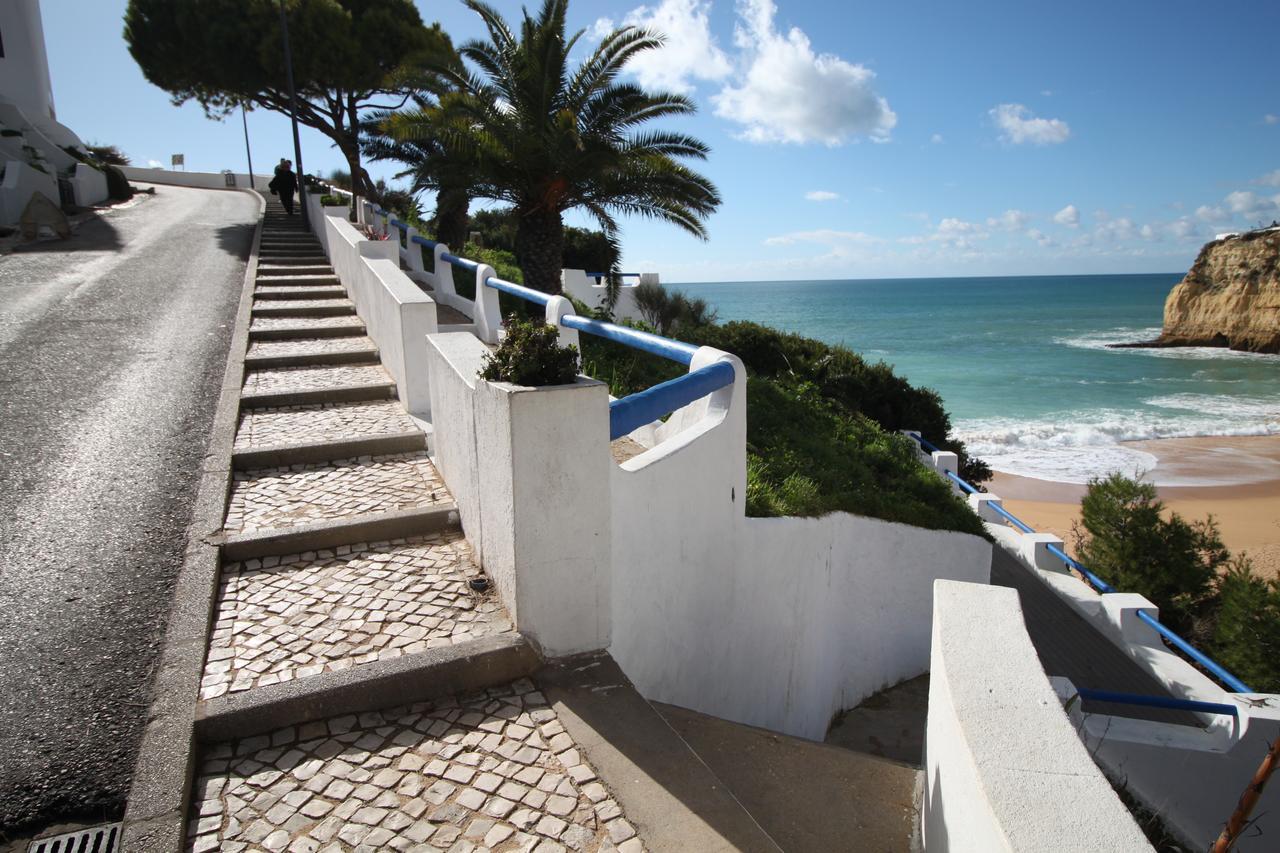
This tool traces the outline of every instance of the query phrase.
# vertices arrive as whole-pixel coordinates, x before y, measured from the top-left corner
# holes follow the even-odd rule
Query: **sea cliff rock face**
[[[1225,346],[1231,349],[1264,353],[1280,353],[1280,228],[1272,228],[1217,240],[1204,246],[1189,272],[1171,291],[1165,303],[1162,333],[1155,346]]]

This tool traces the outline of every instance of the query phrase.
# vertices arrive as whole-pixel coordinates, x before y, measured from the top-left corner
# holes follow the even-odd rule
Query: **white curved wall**
[[[926,785],[922,816],[923,845],[928,853],[943,851],[1147,851],[1152,849],[1077,735],[1043,669],[1026,632],[1018,596],[1013,589],[938,580],[934,585],[930,694],[926,738]]]
[[[0,5],[0,32],[4,40],[4,57],[0,59],[0,96],[18,105],[32,122],[41,123],[46,119],[56,120],[41,18],[38,0],[5,0]]]

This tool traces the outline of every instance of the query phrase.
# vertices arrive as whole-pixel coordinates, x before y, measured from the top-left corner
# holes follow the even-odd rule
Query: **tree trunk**
[[[527,286],[552,295],[561,292],[561,273],[563,253],[563,224],[560,212],[541,209],[517,214],[518,220],[515,250]]]
[[[469,198],[466,188],[441,188],[437,193],[435,216],[435,229],[436,239],[456,251],[460,251],[467,238]]]

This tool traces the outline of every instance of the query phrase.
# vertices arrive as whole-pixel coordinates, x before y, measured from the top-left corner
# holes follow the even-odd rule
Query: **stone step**
[[[310,285],[286,285],[284,286],[259,286],[255,288],[254,299],[260,302],[266,300],[280,301],[284,300],[347,299],[346,290],[340,286]]]
[[[430,535],[233,562],[224,565],[200,697],[204,700],[452,645],[513,631],[512,622],[492,591],[473,591],[467,582],[482,575],[472,558],[470,546],[459,531],[444,531]]]
[[[278,530],[330,521],[352,521],[372,513],[453,506],[453,499],[426,453],[418,451],[404,454],[341,459],[332,461],[235,472],[224,527],[225,533],[233,535]]]
[[[272,275],[258,279],[255,293],[264,288],[285,287],[323,287],[327,288],[342,287],[335,273],[331,271],[327,273],[309,274],[290,274]]]
[[[377,362],[378,350],[368,337],[342,337],[337,338],[317,338],[281,341],[251,341],[247,351],[245,365],[247,369],[354,364]]]
[[[280,265],[276,264],[266,265],[259,264],[256,272],[260,282],[267,279],[290,278],[301,276],[327,276],[336,281],[335,274],[331,266],[326,263],[322,264]]]
[[[615,792],[627,779],[614,779],[594,765],[557,704],[530,677],[511,678],[457,695],[438,696],[441,681],[457,682],[465,664],[477,683],[516,667],[494,665],[503,636],[475,643],[486,650],[448,672],[443,662],[399,691],[357,681],[376,664],[318,676],[314,680],[346,681],[365,690],[365,698],[394,697],[383,710],[320,716],[298,725],[279,725],[256,736],[205,717],[196,723],[199,737],[217,733],[226,739],[208,740],[196,766],[191,813],[205,817],[190,822],[189,848],[199,853],[245,842],[271,850],[311,850],[328,844],[335,850],[529,851],[535,849],[640,853],[645,850],[725,851],[732,847],[696,810],[719,804],[706,797],[691,806],[667,797],[671,813],[642,820]],[[275,685],[241,695],[284,694],[290,685]],[[227,722],[252,724],[269,717],[242,713]],[[387,670],[445,650],[393,660]],[[706,779],[692,763],[673,768]]]
[[[425,448],[425,435],[397,403],[392,401],[377,401],[250,409],[241,413],[233,450],[233,468],[241,470],[301,464],[368,455],[412,452]]]
[[[363,400],[388,399],[396,397],[396,385],[387,372],[378,364],[299,367],[249,371],[243,384],[240,403],[242,408],[260,408],[315,404],[327,402],[351,402]]]
[[[306,299],[298,298],[278,299],[256,292],[251,314],[255,317],[310,317],[339,316],[353,314],[355,310],[354,303],[343,296],[329,299],[319,298]]]
[[[317,266],[328,266],[328,258],[322,253],[276,254],[260,253],[259,270],[264,266],[270,267]]]
[[[251,342],[264,341],[278,341],[308,339],[327,337],[363,337],[366,330],[364,325],[353,313],[346,316],[334,316],[313,318],[301,317],[254,317],[249,330],[249,338]]]

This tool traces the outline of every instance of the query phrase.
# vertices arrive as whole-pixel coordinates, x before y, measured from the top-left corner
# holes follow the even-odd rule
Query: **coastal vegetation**
[[[575,346],[561,347],[558,342],[559,330],[543,322],[511,320],[506,326],[506,335],[496,350],[487,356],[481,377],[487,381],[505,382],[528,387],[541,387],[574,383],[578,370],[578,354]]]
[[[1160,608],[1160,620],[1193,642],[1259,692],[1280,692],[1280,581],[1257,576],[1245,554],[1233,555],[1224,545],[1215,519],[1188,521],[1175,512],[1168,512],[1152,484],[1114,474],[1090,481],[1082,505],[1081,521],[1075,531],[1077,558],[1097,574],[1123,591],[1142,594]]]

